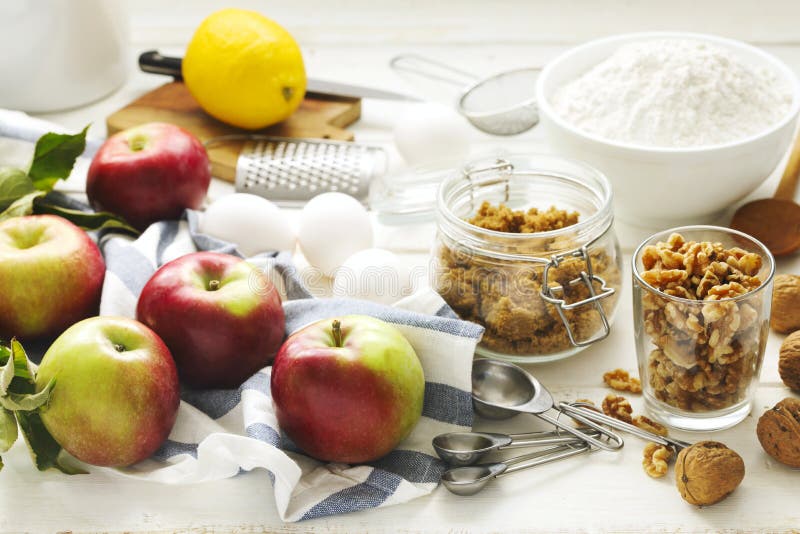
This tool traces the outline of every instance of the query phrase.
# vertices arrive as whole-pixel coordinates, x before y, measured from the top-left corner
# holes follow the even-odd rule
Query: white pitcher
[[[106,96],[124,82],[131,62],[127,52],[129,38],[127,18],[122,3],[111,0],[1,0],[0,5],[0,103],[0,108],[16,109],[31,112],[48,112],[80,106]]]

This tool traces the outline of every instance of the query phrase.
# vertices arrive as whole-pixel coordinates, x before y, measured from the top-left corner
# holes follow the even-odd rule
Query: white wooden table
[[[273,532],[443,532],[556,531],[671,532],[735,530],[770,531],[800,529],[800,474],[772,461],[761,449],[755,436],[755,424],[762,411],[790,393],[777,376],[777,352],[782,338],[771,333],[753,414],[733,429],[708,435],[675,434],[690,441],[709,438],[725,442],[743,456],[747,467],[746,479],[731,497],[716,506],[700,510],[681,501],[671,477],[650,480],[640,466],[643,443],[630,436],[621,454],[599,453],[521,473],[490,485],[482,494],[461,499],[440,488],[430,496],[403,505],[294,524],[282,524],[275,510],[271,487],[266,472],[254,472],[219,482],[179,487],[120,480],[103,473],[69,478],[58,473],[36,473],[21,443],[5,456],[6,466],[0,476],[0,532],[94,531]],[[420,0],[375,5],[368,0],[277,2],[252,0],[233,4],[255,8],[284,23],[303,46],[308,71],[315,76],[416,93],[446,100],[446,95],[397,77],[387,66],[387,59],[400,52],[419,52],[483,74],[522,65],[540,65],[572,44],[601,35],[627,31],[673,29],[715,32],[753,42],[776,54],[800,73],[800,5],[795,0],[630,2],[620,0],[580,1],[429,2]],[[568,360],[529,368],[557,397],[601,399],[606,393],[601,380],[602,372],[617,367],[635,370],[630,284],[626,284],[611,337]],[[123,3],[131,14],[133,52],[154,47],[180,53],[199,20],[218,6],[212,0],[182,1],[131,0]],[[136,72],[132,60],[130,78],[122,90],[88,107],[42,116],[74,129],[92,121],[94,135],[103,135],[103,117],[164,80]],[[365,100],[362,120],[352,128],[359,140],[381,143],[391,149],[391,128],[403,111],[397,104]],[[378,227],[378,245],[399,250],[407,262],[424,263],[433,228],[421,227],[399,242],[397,229]],[[499,140],[474,132],[472,145],[480,151],[496,147],[524,151],[546,151],[539,130]],[[517,431],[533,429],[537,423],[523,416],[501,424],[479,423],[482,429]],[[618,226],[627,259],[641,232]],[[779,261],[779,272],[800,272],[800,258]],[[752,197],[769,196],[778,180],[773,175]],[[210,195],[218,196],[231,188],[216,182]],[[642,409],[640,399],[630,395],[636,412]]]

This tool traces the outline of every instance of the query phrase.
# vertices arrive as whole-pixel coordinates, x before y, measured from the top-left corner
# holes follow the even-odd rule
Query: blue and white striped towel
[[[387,456],[367,465],[324,464],[303,455],[285,438],[281,436],[271,402],[269,387],[270,368],[260,371],[235,390],[184,391],[177,422],[168,440],[152,458],[120,473],[126,476],[174,484],[216,480],[261,467],[269,472],[281,520],[295,521],[401,503],[430,493],[437,486],[443,467],[432,449],[431,438],[442,432],[471,429],[473,415],[470,396],[470,372],[474,348],[483,331],[480,326],[459,320],[437,295],[430,290],[419,292],[389,307],[353,300],[312,298],[300,282],[288,254],[258,256],[248,259],[268,273],[284,296],[287,334],[314,320],[350,313],[367,314],[392,323],[408,338],[422,361],[426,379],[423,416],[409,437]],[[108,265],[100,314],[134,317],[137,298],[143,286],[158,266],[194,250],[211,250],[237,254],[234,246],[196,232],[198,213],[187,212],[187,220],[155,223],[135,241],[116,235],[106,235],[99,240]]]

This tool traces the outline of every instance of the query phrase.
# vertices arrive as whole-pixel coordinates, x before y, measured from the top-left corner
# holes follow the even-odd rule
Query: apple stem
[[[114,348],[118,353],[124,352],[125,348],[123,345],[119,344],[114,344]]]
[[[215,280],[211,280],[208,284],[208,289],[211,291],[215,291],[219,289],[220,284],[219,280],[213,279]]]
[[[342,347],[342,339],[341,324],[339,320],[335,319],[332,323],[332,331],[334,343],[335,347]]]
[[[129,146],[132,151],[137,152],[143,150],[146,146],[147,142],[147,138],[142,135],[134,135],[129,140]]]

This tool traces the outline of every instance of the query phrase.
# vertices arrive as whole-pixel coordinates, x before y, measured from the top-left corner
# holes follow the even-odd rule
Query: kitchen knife
[[[413,96],[375,88],[309,78],[307,82],[306,92],[310,93],[336,96],[372,98],[389,100],[414,101],[418,102],[422,100]],[[145,72],[172,76],[176,80],[182,80],[181,72],[182,58],[176,57],[163,56],[158,51],[152,50],[141,53],[139,57],[139,65],[141,70]]]

